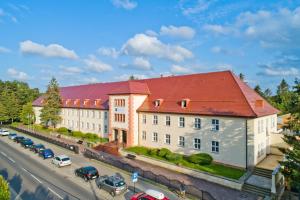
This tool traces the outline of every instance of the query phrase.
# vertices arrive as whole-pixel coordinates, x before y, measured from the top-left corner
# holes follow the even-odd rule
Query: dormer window
[[[187,107],[190,100],[188,99],[182,99],[181,102],[181,106],[182,108],[186,108]]]
[[[96,99],[94,102],[95,107],[96,106],[100,106],[101,99]]]
[[[66,105],[70,105],[71,103],[71,99],[67,99],[66,101]]]
[[[76,105],[79,106],[80,104],[80,99],[76,99],[74,102],[75,107]]]
[[[155,107],[159,107],[162,103],[163,99],[157,99],[154,101]]]
[[[89,99],[85,99],[83,105],[86,106],[89,104],[90,100]]]

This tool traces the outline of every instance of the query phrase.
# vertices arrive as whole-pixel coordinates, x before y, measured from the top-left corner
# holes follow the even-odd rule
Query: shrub
[[[171,153],[171,151],[169,149],[163,148],[159,150],[158,155],[158,156],[163,157],[167,156],[166,155]]]
[[[82,138],[84,138],[84,134],[80,131],[73,131],[72,134],[73,137]]]
[[[10,192],[8,183],[7,183],[4,179],[0,174],[0,199],[3,200],[10,200]]]
[[[174,153],[169,153],[165,155],[165,158],[169,161],[178,161],[182,159],[182,156],[178,154]]]
[[[147,155],[149,150],[148,148],[141,146],[134,146],[136,147],[131,147],[127,148],[127,150],[135,153],[139,155]]]
[[[57,132],[60,133],[68,133],[68,129],[65,127],[61,127],[57,129]]]
[[[158,149],[150,149],[149,151],[149,155],[154,156],[158,155]]]
[[[91,133],[86,133],[85,135],[84,133],[84,138],[88,139],[95,140],[99,139],[99,136],[97,134]]]
[[[195,164],[204,165],[210,165],[212,163],[213,159],[209,154],[203,153],[199,153],[197,154],[193,154],[187,157],[188,161]]]

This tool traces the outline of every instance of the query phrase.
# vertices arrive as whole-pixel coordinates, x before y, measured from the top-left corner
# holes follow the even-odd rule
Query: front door
[[[116,129],[114,129],[114,141],[118,142],[116,141],[118,141],[118,130]]]
[[[123,130],[122,133],[122,143],[126,145],[127,143],[127,132]]]

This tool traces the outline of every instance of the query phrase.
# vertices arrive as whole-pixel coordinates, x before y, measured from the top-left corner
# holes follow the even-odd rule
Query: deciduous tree
[[[35,115],[32,105],[32,103],[30,102],[24,105],[23,106],[20,117],[22,123],[27,125],[29,124],[33,124],[35,120]]]

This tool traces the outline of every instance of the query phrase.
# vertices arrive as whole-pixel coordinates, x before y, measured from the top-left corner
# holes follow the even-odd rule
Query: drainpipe
[[[246,138],[245,136],[246,140],[246,171],[248,168],[248,123],[247,122],[248,122],[246,118],[246,130],[245,132],[246,136],[245,134]]]

